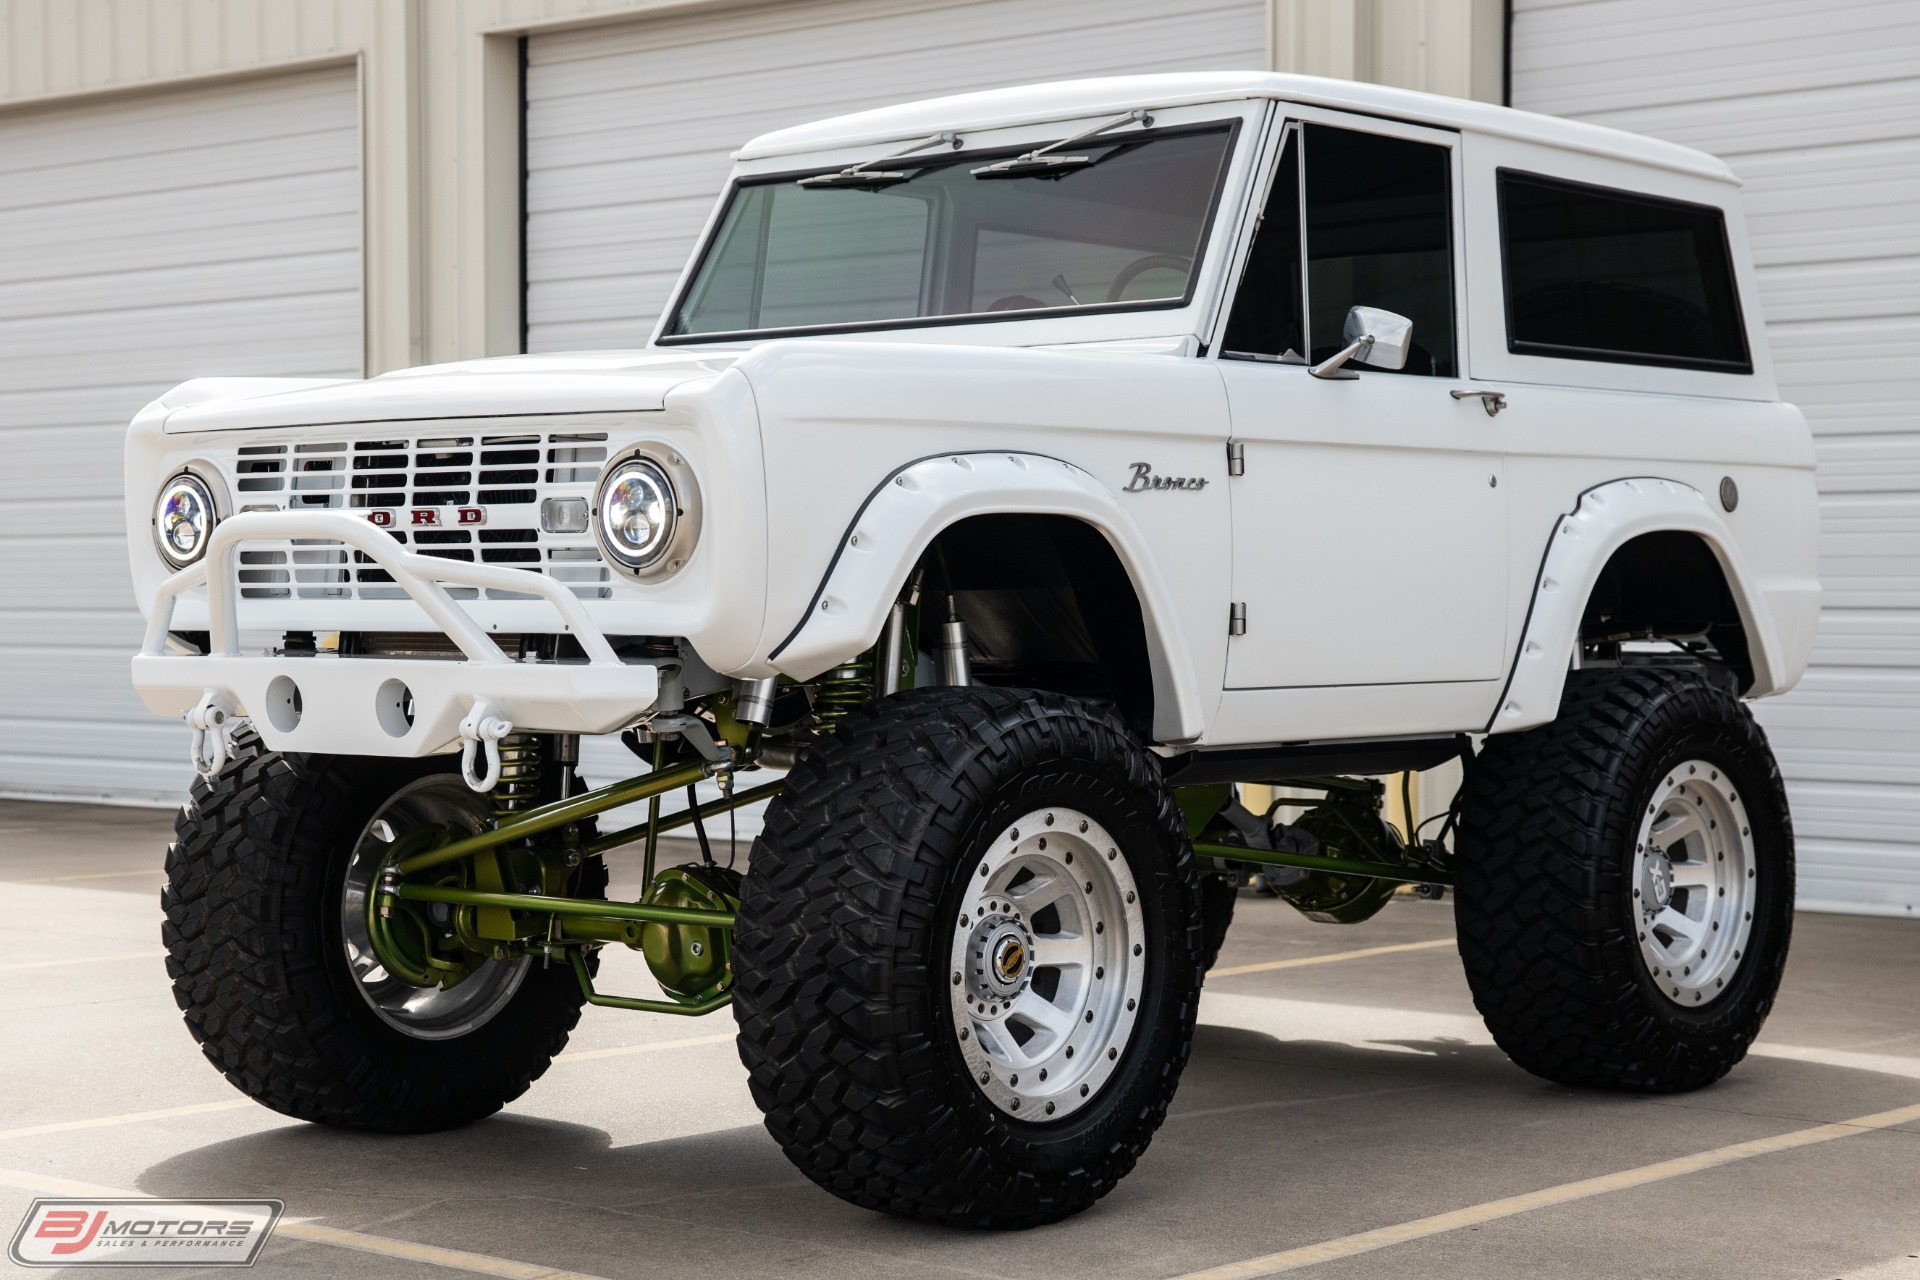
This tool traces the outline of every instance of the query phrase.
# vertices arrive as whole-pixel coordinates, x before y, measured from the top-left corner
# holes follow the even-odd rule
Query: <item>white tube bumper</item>
[[[250,719],[271,750],[363,755],[420,756],[450,751],[462,743],[461,723],[478,702],[520,731],[602,734],[627,726],[652,706],[659,692],[658,668],[623,663],[570,590],[541,574],[430,557],[407,551],[384,532],[343,512],[244,512],[216,527],[205,559],[166,580],[155,599],[142,652],[131,660],[134,686],[149,708],[158,714],[185,715],[205,706]],[[268,538],[325,538],[343,542],[378,562],[464,654],[464,660],[242,655],[238,644],[236,559],[241,542]],[[574,635],[588,656],[585,663],[521,662],[510,659],[446,592],[441,582],[539,595],[556,611],[556,630]],[[210,652],[205,656],[169,653],[166,645],[176,599],[202,583],[209,594]]]

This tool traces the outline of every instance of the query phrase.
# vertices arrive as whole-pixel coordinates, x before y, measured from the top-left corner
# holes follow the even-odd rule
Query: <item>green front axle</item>
[[[422,985],[457,983],[470,970],[438,960],[425,967],[387,949],[401,946],[388,919],[411,903],[461,921],[466,948],[486,947],[496,959],[519,955],[565,959],[575,969],[588,1002],[612,1007],[698,1016],[730,1003],[731,966],[718,981],[696,990],[677,989],[663,976],[670,1000],[604,995],[594,990],[587,952],[616,941],[641,950],[646,927],[676,942],[647,947],[650,965],[657,950],[674,950],[688,937],[711,938],[730,953],[734,911],[655,900],[670,879],[684,891],[690,878],[669,871],[656,878],[651,861],[659,834],[779,795],[785,781],[769,782],[675,814],[659,815],[659,797],[706,779],[713,770],[703,761],[674,765],[516,814],[483,831],[428,844],[427,838],[396,841],[395,854],[369,903],[371,934],[391,973],[412,973]],[[647,845],[648,901],[624,902],[509,890],[503,868],[513,857],[533,858],[543,869],[538,877],[549,890],[564,887],[565,868],[638,842]],[[1451,883],[1440,869],[1347,857],[1253,848],[1201,838],[1196,831],[1195,854],[1232,863],[1282,866],[1392,882]],[[574,828],[592,817],[640,801],[651,801],[648,821],[581,841]],[[1206,808],[1210,798],[1182,793],[1182,799]],[[731,904],[733,898],[717,893],[706,900]]]

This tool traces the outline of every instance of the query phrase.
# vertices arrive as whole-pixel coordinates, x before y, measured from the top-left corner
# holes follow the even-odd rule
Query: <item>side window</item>
[[[1347,311],[1356,304],[1380,308],[1411,319],[1413,343],[1404,373],[1445,377],[1456,376],[1449,151],[1440,146],[1310,124],[1306,129],[1304,161],[1307,227],[1309,321],[1313,361],[1325,360],[1346,345],[1341,333]]]
[[[1342,347],[1345,316],[1353,305],[1377,306],[1413,321],[1413,345],[1404,373],[1448,377],[1457,373],[1453,290],[1450,157],[1445,147],[1311,124],[1291,128],[1226,331],[1222,355],[1294,363],[1324,360]]]
[[[1751,368],[1721,209],[1580,184],[1502,169],[1497,177],[1505,271],[1509,350],[1516,353],[1749,373]]]

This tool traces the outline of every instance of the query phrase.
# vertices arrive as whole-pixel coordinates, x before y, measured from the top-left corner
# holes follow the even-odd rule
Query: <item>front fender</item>
[[[1084,521],[1104,534],[1130,577],[1141,604],[1155,694],[1154,736],[1163,742],[1191,738],[1200,734],[1205,716],[1191,658],[1178,627],[1170,593],[1136,526],[1109,491],[1081,468],[1037,453],[983,452],[940,454],[898,468],[869,495],[844,534],[805,612],[767,655],[771,667],[797,680],[811,679],[872,645],[914,565],[941,530],[972,516],[1006,513],[1066,516]]]
[[[1669,478],[1639,477],[1611,481],[1584,492],[1572,511],[1559,518],[1545,550],[1523,633],[1503,695],[1486,732],[1509,732],[1545,724],[1556,717],[1585,605],[1610,557],[1625,543],[1643,534],[1666,531],[1693,532],[1702,538],[1720,563],[1747,635],[1756,680],[1746,696],[1763,697],[1791,687],[1806,659],[1796,633],[1795,645],[1783,645],[1772,602],[1793,605],[1799,613],[1809,591],[1817,605],[1818,583],[1797,580],[1761,581],[1747,563],[1728,524],[1697,488]]]

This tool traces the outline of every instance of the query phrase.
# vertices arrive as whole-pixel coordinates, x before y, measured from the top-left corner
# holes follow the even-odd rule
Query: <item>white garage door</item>
[[[1920,912],[1920,476],[1920,6],[1909,0],[1585,0],[1515,0],[1512,34],[1513,105],[1665,137],[1721,155],[1740,173],[1782,393],[1805,409],[1819,438],[1825,608],[1812,671],[1794,694],[1759,706],[1789,780],[1802,860],[1801,899],[1804,906],[1903,914]]]
[[[834,0],[747,10],[732,8],[530,39],[526,84],[528,349],[535,351],[637,346],[645,342],[727,173],[729,153],[762,132],[836,114],[946,94],[1081,76],[1188,70],[1256,69],[1266,65],[1266,0],[1047,0],[904,3],[900,0]]]
[[[143,404],[178,381],[209,374],[358,376],[361,370],[360,223],[356,81],[352,70],[331,70],[162,94],[114,97],[80,105],[0,114],[0,595],[0,793],[178,800],[190,778],[183,727],[151,717],[129,689],[128,660],[141,638],[123,546],[121,452],[126,423]]]

